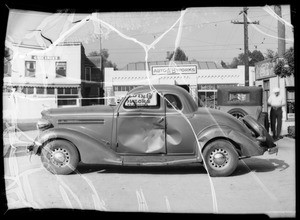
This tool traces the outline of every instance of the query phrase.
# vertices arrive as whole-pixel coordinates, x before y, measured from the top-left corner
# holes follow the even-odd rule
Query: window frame
[[[55,64],[55,68],[56,78],[60,78],[67,77],[67,61],[56,61]],[[64,63],[65,64],[64,75],[60,74],[56,71],[60,70],[57,68],[58,64],[57,66],[58,63]]]
[[[25,77],[35,77],[36,75],[36,61],[32,60],[25,60]],[[27,67],[27,63],[29,63],[29,67],[30,67],[30,64],[33,64],[34,68],[28,68]],[[34,71],[29,71],[32,69],[34,69]]]

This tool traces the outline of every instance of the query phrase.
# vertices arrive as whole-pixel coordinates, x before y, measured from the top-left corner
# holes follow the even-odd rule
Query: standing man
[[[280,93],[280,89],[279,88],[275,88],[274,87],[273,92],[268,99],[268,105],[272,106],[271,107],[270,116],[271,126],[271,130],[273,134],[273,138],[275,141],[282,138],[281,134],[282,122],[282,106],[285,106],[286,104],[284,98]],[[276,123],[277,121],[277,125],[276,127]]]

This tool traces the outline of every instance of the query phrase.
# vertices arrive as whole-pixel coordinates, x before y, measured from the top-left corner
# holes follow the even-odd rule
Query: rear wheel
[[[229,141],[221,139],[222,140],[216,140],[208,144],[205,148],[203,152],[203,156],[205,161],[206,168],[209,175],[213,177],[222,176],[228,176],[233,173],[237,166],[238,162],[238,154],[234,148],[234,147]]]
[[[45,168],[49,171],[54,174],[68,174],[74,171],[76,168],[79,162],[79,156],[77,148],[71,143],[69,141],[61,140],[55,140],[46,144],[46,146],[42,149],[41,156],[41,160]]]

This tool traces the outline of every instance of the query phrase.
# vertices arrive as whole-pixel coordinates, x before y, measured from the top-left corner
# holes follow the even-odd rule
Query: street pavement
[[[29,207],[39,210],[40,209],[53,208],[95,210],[109,212],[135,212],[158,213],[207,213],[230,214],[264,214],[270,217],[295,217],[296,204],[295,153],[295,139],[285,137],[276,142],[279,148],[278,155],[265,153],[264,155],[240,160],[236,171],[229,177],[210,178],[203,167],[193,165],[185,167],[181,166],[169,167],[123,167],[80,164],[74,174],[62,176],[52,174],[43,168],[39,156],[27,154],[25,146],[32,141],[37,134],[37,131],[27,131],[4,137],[4,147],[6,151],[4,161],[7,205],[9,209],[17,209]]]

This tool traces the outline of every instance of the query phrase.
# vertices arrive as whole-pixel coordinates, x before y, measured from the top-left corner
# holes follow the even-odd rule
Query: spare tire
[[[270,148],[277,146],[274,144],[274,140],[268,132],[264,127],[264,126],[259,123],[259,122],[249,115],[246,115],[246,116],[242,118],[243,123],[254,133],[256,137],[263,136],[261,137],[266,137],[266,141],[264,142],[263,143],[265,147]]]
[[[229,109],[228,113],[239,119],[240,118],[244,117],[244,116],[248,115],[248,113],[242,109],[240,108],[234,108],[230,110]]]

